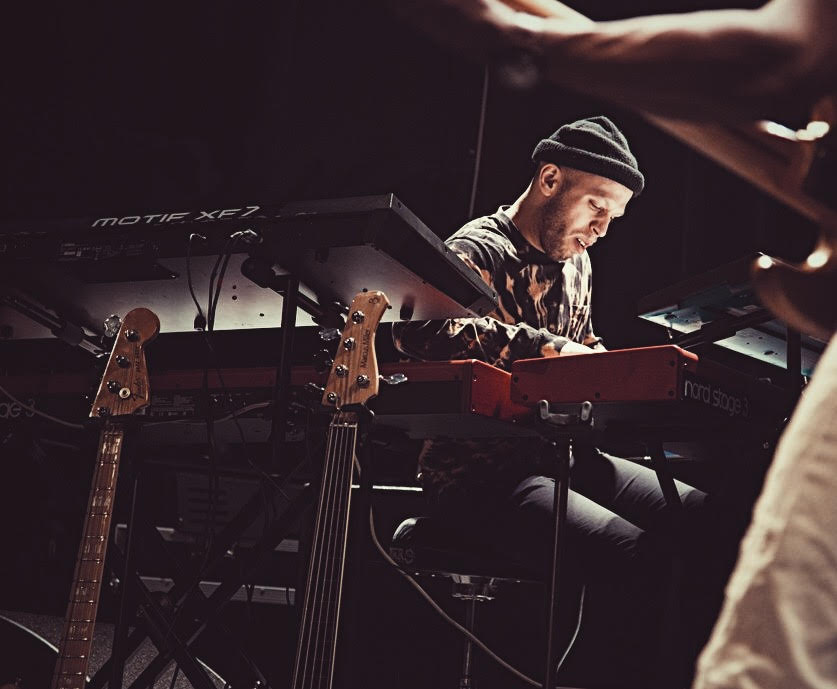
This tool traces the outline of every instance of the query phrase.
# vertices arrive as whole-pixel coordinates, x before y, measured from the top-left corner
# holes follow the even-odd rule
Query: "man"
[[[591,315],[591,265],[587,250],[608,233],[612,221],[623,215],[631,198],[643,191],[644,178],[623,134],[607,117],[593,117],[564,125],[536,146],[532,155],[536,171],[528,187],[513,204],[467,224],[447,240],[447,245],[499,293],[499,309],[488,317],[402,325],[394,329],[397,348],[414,358],[434,360],[477,358],[506,370],[517,359],[588,354],[605,348],[594,332]],[[580,566],[579,576],[593,584],[593,596],[613,596],[606,623],[619,639],[603,652],[617,677],[649,680],[649,657],[657,639],[652,625],[643,622],[654,617],[655,592],[676,535],[698,520],[706,495],[680,482],[678,488],[684,507],[681,524],[673,524],[654,472],[635,463],[588,448],[577,448],[568,506],[568,559]],[[468,442],[438,439],[426,444],[420,458],[421,479],[434,513],[448,525],[543,574],[549,562],[553,525],[554,480],[545,475],[553,461],[534,443],[522,443],[519,439]]]
[[[804,122],[810,112],[837,93],[837,5],[831,0],[771,0],[757,10],[718,10],[593,23],[556,2],[551,20],[514,12],[498,0],[444,0],[422,4],[421,22],[436,35],[482,57],[520,48],[537,55],[544,76],[557,83],[654,114],[742,122],[750,118],[787,118]],[[723,610],[698,665],[694,689],[818,689],[835,686],[837,679],[837,539],[834,535],[837,524],[837,442],[837,341],[833,335],[809,386],[780,442],[727,590]],[[825,227],[834,259],[836,226]]]

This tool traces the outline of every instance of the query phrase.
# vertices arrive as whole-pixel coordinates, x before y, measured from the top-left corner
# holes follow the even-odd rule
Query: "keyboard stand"
[[[572,459],[572,446],[574,441],[580,441],[589,438],[593,425],[593,408],[590,402],[581,403],[578,414],[568,413],[551,413],[548,401],[542,400],[538,402],[537,428],[542,437],[556,448],[556,486],[554,494],[553,511],[555,519],[553,535],[551,570],[549,574],[546,663],[543,689],[552,689],[555,685],[556,626],[558,617],[559,591],[559,580],[564,547],[567,512],[570,466]]]

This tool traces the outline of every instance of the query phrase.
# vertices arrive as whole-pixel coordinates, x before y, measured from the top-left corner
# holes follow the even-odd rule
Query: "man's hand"
[[[556,350],[554,345],[551,343],[544,345],[541,349],[541,357],[551,357],[568,355],[587,354],[592,353],[597,350],[585,345],[570,341],[564,344],[560,351]]]
[[[558,353],[559,356],[586,354],[592,353],[596,350],[585,345],[570,341],[565,344]]]

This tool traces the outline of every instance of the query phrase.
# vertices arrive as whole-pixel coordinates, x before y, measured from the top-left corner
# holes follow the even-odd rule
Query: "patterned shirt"
[[[540,357],[559,350],[569,341],[592,345],[600,340],[594,336],[591,320],[592,271],[589,257],[585,251],[563,262],[555,262],[527,242],[505,211],[507,207],[501,207],[495,214],[472,220],[446,240],[447,245],[498,292],[499,308],[486,317],[394,324],[393,332],[396,348],[410,357],[425,360],[478,359],[508,371],[515,360]],[[489,486],[503,484],[531,473],[537,463],[537,446],[517,439],[458,441],[439,439],[426,443],[418,462],[424,487],[438,494],[453,487],[484,491]]]

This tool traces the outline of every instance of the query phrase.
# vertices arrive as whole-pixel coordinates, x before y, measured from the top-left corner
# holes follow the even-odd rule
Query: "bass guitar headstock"
[[[379,323],[390,302],[382,291],[369,291],[359,293],[355,296],[350,306],[347,319],[322,398],[322,404],[339,410],[350,405],[361,405],[378,394],[379,385],[377,360],[375,350],[375,334]]]
[[[90,412],[90,417],[105,417],[129,415],[148,405],[150,401],[149,381],[144,346],[159,334],[160,324],[158,317],[147,308],[138,308],[130,311],[123,320],[114,341],[114,345]]]

